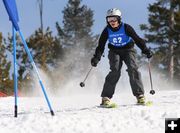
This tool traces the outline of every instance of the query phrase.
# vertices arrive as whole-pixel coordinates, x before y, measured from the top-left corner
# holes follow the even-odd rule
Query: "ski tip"
[[[144,104],[147,106],[152,106],[153,104],[153,102],[152,101],[148,101]]]

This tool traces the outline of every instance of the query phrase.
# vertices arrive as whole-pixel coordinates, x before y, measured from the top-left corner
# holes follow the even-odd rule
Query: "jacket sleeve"
[[[98,43],[98,47],[97,45],[95,52],[94,57],[100,60],[102,55],[104,52],[105,47],[108,37],[108,32],[106,26],[100,36]]]
[[[134,29],[129,25],[127,24],[125,24],[125,28],[126,34],[132,38],[136,44],[142,51],[147,50],[147,47],[145,43],[145,40],[144,40],[138,36]]]

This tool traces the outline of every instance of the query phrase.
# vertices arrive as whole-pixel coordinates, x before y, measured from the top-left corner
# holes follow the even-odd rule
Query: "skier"
[[[107,25],[102,32],[99,39],[98,45],[95,51],[95,53],[92,59],[91,60],[91,66],[96,67],[101,58],[102,55],[104,51],[105,45],[108,39],[108,44],[109,52],[108,57],[110,66],[110,70],[111,70],[107,76],[106,75],[105,81],[101,95],[102,99],[102,101],[101,105],[104,106],[109,106],[112,104],[110,100],[113,96],[115,90],[116,84],[120,78],[123,61],[127,66],[127,71],[130,79],[130,83],[132,90],[133,94],[137,99],[137,103],[140,104],[145,104],[145,100],[143,84],[142,85],[141,75],[139,71],[138,70],[138,66],[135,59],[136,53],[135,49],[134,48],[134,44],[136,44],[147,57],[147,58],[151,58],[152,56],[152,51],[148,48],[147,48],[144,40],[138,36],[132,27],[128,24],[122,22],[122,15],[120,10],[116,8],[108,9],[106,19]]]

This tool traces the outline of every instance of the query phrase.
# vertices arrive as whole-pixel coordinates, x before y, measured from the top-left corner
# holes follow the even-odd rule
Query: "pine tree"
[[[165,75],[166,78],[167,76],[170,81],[180,80],[180,69],[179,67],[180,63],[179,52],[176,51],[179,51],[180,35],[180,1],[178,0],[156,0],[158,1],[152,4],[153,5],[150,4],[148,8],[150,13],[149,14],[149,25],[145,25],[145,24],[141,25],[141,29],[145,31],[146,32],[145,36],[148,42],[148,43],[152,43],[155,44],[155,54],[153,60],[154,66],[155,66],[167,75]]]
[[[76,70],[75,75],[79,75],[81,72],[86,71],[90,64],[90,56],[91,58],[94,51],[95,44],[97,40],[97,36],[93,36],[92,33],[91,29],[93,25],[94,20],[93,19],[93,11],[85,5],[81,5],[81,0],[69,0],[66,6],[62,12],[63,12],[63,29],[57,22],[56,25],[58,32],[59,40],[63,45],[64,49],[66,53],[66,58],[65,58],[67,66],[66,64],[65,68],[69,70],[66,71],[71,71],[71,75],[72,75],[74,71],[72,70]]]
[[[52,36],[52,30],[51,32],[50,28],[47,28],[45,32],[46,33],[42,33],[41,29],[37,30],[33,35],[32,34],[28,40],[27,38],[27,41],[28,45],[32,52],[32,54],[34,58],[35,64],[36,62],[38,66],[45,71],[51,71],[50,67],[51,68],[53,68],[57,66],[58,65],[58,61],[63,55],[62,47],[61,46],[58,42],[56,38]]]
[[[54,70],[57,66],[58,67],[59,60],[63,58],[63,53],[62,48],[56,37],[54,37],[52,36],[52,32],[48,27],[44,33],[43,34],[41,29],[36,30],[28,39],[26,39],[28,46],[33,58],[35,63],[36,63],[37,67],[41,69],[50,75],[52,74],[53,68]],[[19,87],[20,89],[27,88],[32,88],[32,87],[34,80],[32,77],[32,70],[33,68],[23,44],[19,36],[17,34],[16,38],[17,42],[17,57],[18,73]],[[6,47],[7,46],[10,53],[13,53],[12,46],[12,37],[9,33],[6,43]]]
[[[7,60],[6,46],[5,45],[3,42],[4,42],[3,39],[2,33],[0,33],[0,91],[4,93],[9,95],[13,93],[13,82],[10,78],[10,74],[11,62]]]
[[[27,69],[30,68],[30,64],[29,60],[28,62],[26,62],[27,58],[27,53],[25,52],[24,45],[22,43],[20,36],[19,37],[17,33],[16,35],[16,56],[17,60],[16,64],[17,62],[18,72],[18,78],[20,81],[24,79],[25,76],[23,76],[25,71],[29,70]],[[13,40],[12,35],[8,33],[8,36],[4,43],[5,43],[6,46],[8,51],[10,52],[12,59],[13,57]]]

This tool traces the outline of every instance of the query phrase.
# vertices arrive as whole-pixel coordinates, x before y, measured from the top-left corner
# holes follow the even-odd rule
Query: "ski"
[[[119,106],[115,103],[113,103],[106,105],[101,105],[97,107],[104,108],[117,108]]]
[[[151,101],[147,101],[147,102],[143,104],[135,103],[137,104],[125,105],[121,105],[123,106],[119,105],[119,107],[116,103],[112,103],[108,105],[101,105],[96,107],[103,108],[116,108],[120,107],[133,106],[145,106],[149,107],[153,105],[153,102]]]
[[[137,103],[136,105],[148,106],[152,106],[153,104],[153,102],[152,101],[148,101],[143,104],[141,104]]]

